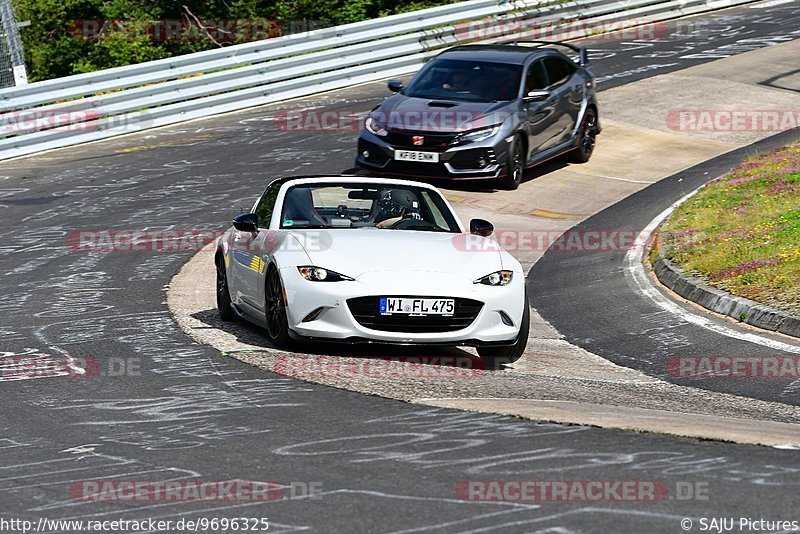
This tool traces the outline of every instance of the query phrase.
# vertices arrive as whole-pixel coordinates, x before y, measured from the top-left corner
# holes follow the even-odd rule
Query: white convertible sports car
[[[468,233],[438,189],[429,185],[403,180],[338,176],[282,178],[271,182],[249,213],[239,215],[219,240],[215,256],[218,312],[225,321],[240,317],[264,327],[272,344],[284,347],[293,340],[312,340],[432,345],[474,345],[489,368],[517,360],[525,350],[530,325],[524,274],[518,261],[489,237],[494,227],[482,219],[472,219]]]

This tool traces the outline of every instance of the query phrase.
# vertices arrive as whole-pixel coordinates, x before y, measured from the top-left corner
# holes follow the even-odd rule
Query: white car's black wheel
[[[221,256],[218,256],[216,262],[216,295],[217,307],[220,318],[224,321],[231,321],[235,319],[236,315],[233,309],[228,285],[225,265],[224,260]]]
[[[478,347],[477,351],[481,359],[488,369],[500,369],[503,364],[508,364],[513,363],[520,359],[524,353],[528,340],[530,324],[530,312],[526,292],[524,302],[524,311],[520,326],[520,330],[516,341],[513,345],[498,347]]]
[[[265,305],[267,332],[270,342],[277,347],[286,347],[290,342],[286,309],[283,287],[278,270],[274,266],[270,266],[266,279],[265,298]]]

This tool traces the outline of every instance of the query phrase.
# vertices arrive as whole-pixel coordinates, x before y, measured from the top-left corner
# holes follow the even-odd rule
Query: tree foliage
[[[141,0],[12,0],[18,20],[32,22],[21,30],[30,81],[35,81],[110,68],[230,45],[242,42],[364,20],[452,2],[453,0]]]

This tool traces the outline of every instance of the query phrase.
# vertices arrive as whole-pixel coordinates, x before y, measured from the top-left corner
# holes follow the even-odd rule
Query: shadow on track
[[[478,192],[489,193],[505,190],[499,187],[498,179],[466,179],[454,180],[435,178],[417,178],[405,176],[393,176],[389,174],[382,175],[372,174],[359,168],[349,168],[341,171],[341,174],[363,177],[371,177],[394,178],[425,182],[443,190],[467,192]],[[542,176],[563,168],[569,165],[565,158],[561,157],[544,162],[524,171],[522,185]]]
[[[297,341],[293,343],[290,349],[278,349],[270,344],[263,330],[257,326],[242,320],[227,322],[220,319],[216,310],[210,309],[192,313],[191,317],[205,324],[207,328],[220,330],[235,337],[236,341],[251,346],[253,351],[278,352],[285,356],[302,358],[313,357],[338,357],[371,360],[390,360],[417,365],[429,366],[433,368],[453,368],[477,370],[487,369],[482,360],[476,356],[457,347],[424,345],[393,345],[374,343],[336,343]]]

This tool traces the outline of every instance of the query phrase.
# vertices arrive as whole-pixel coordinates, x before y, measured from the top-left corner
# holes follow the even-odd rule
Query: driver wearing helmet
[[[392,189],[383,191],[379,200],[385,214],[389,214],[387,218],[377,223],[377,228],[390,228],[403,219],[421,219],[419,212],[419,203],[415,195],[411,192],[407,190]]]

